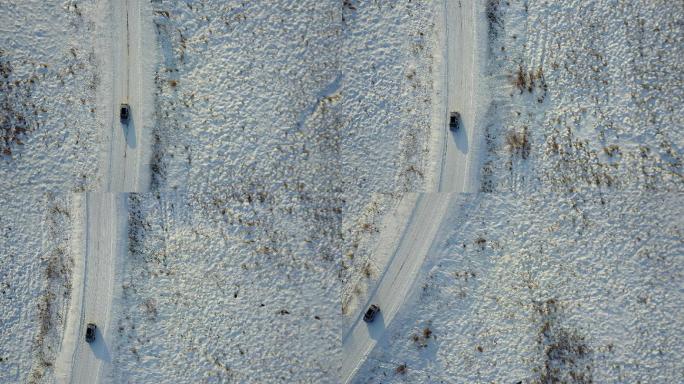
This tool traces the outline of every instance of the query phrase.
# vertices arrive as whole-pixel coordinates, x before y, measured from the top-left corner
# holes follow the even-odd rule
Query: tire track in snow
[[[343,339],[343,362],[341,376],[343,382],[348,383],[354,378],[354,374],[363,363],[375,345],[383,336],[386,329],[402,305],[411,287],[430,248],[441,223],[449,202],[449,194],[433,193],[425,193],[419,195],[410,218],[405,228],[400,241],[378,282],[361,312]],[[381,311],[372,324],[366,324],[362,318],[363,312],[371,303],[380,305]]]
[[[444,0],[445,53],[446,85],[442,102],[444,106],[443,134],[444,144],[438,184],[438,192],[473,192],[477,172],[472,171],[471,166],[478,166],[471,159],[478,155],[475,150],[482,136],[479,119],[480,114],[475,81],[479,78],[478,55],[479,39],[477,25],[480,21],[477,17],[477,6],[474,0]],[[460,129],[452,133],[448,126],[448,117],[450,112],[460,112],[462,120]]]
[[[442,141],[439,146],[442,151],[440,164],[436,165],[439,173],[438,192],[458,192],[477,191],[475,173],[469,167],[479,165],[470,158],[476,156],[481,136],[477,118],[479,114],[475,100],[475,80],[479,74],[477,59],[478,36],[476,26],[478,21],[475,0],[443,0],[445,45],[444,54],[446,73],[441,76],[444,89],[442,102],[444,106]],[[340,379],[346,383],[352,381],[356,372],[366,359],[398,311],[415,280],[440,226],[450,200],[450,195],[443,193],[426,193],[419,197],[405,226],[398,246],[361,311],[343,338],[343,360]],[[379,304],[381,312],[373,323],[367,325],[362,320],[362,313],[372,303]],[[451,133],[448,127],[448,116],[450,111],[459,111],[462,116],[462,125],[459,131]]]
[[[106,192],[146,192],[149,188],[149,170],[142,167],[146,164],[144,158],[148,156],[145,123],[146,116],[144,105],[151,101],[151,93],[144,90],[152,87],[144,87],[143,83],[147,80],[144,51],[151,54],[155,51],[142,48],[151,46],[149,26],[142,20],[151,20],[147,15],[149,10],[143,6],[143,0],[112,1],[112,13],[119,21],[119,32],[112,40],[113,56],[112,67],[114,75],[111,104],[112,108],[110,142],[109,151],[105,154],[108,173],[104,175]],[[128,124],[122,124],[119,118],[119,108],[122,103],[130,104],[130,116]]]
[[[87,193],[84,198],[83,235],[84,247],[78,263],[81,267],[82,283],[78,288],[80,296],[70,304],[68,321],[69,325],[62,344],[73,349],[67,361],[65,355],[71,350],[63,348],[57,371],[56,381],[66,383],[96,383],[104,381],[111,366],[111,349],[114,324],[115,319],[111,317],[117,284],[117,270],[120,266],[125,243],[119,239],[125,239],[126,194],[98,193]],[[97,324],[96,341],[86,344],[84,337],[87,323]]]

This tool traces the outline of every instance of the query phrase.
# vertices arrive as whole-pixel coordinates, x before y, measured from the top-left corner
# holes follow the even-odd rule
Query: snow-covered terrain
[[[72,215],[74,199],[70,193],[96,188],[100,180],[98,158],[102,135],[96,98],[100,80],[94,40],[98,27],[93,21],[98,8],[94,1],[57,2],[24,0],[3,2],[0,6],[0,229],[2,236],[0,243],[0,377],[1,383],[53,382],[55,365],[63,338],[73,280],[73,233],[81,225]]]
[[[128,220],[129,242],[123,277],[121,311],[114,333],[118,333],[112,352],[114,382],[336,382],[340,362],[339,289],[334,251],[339,229],[339,217],[328,207],[335,206],[323,196],[304,201],[297,199],[278,201],[266,195],[227,190],[224,194],[134,194],[129,197],[130,216]]]
[[[484,119],[485,138],[479,195],[442,195],[451,205],[419,278],[413,284],[412,294],[392,323],[369,326],[376,334],[375,347],[353,382],[540,382],[676,382],[682,377],[682,254],[682,94],[682,17],[684,10],[679,4],[649,2],[573,1],[551,4],[541,1],[489,1],[482,4],[483,22],[488,24],[489,50],[483,86],[492,91]]]
[[[644,1],[571,1],[549,4],[543,1],[489,1],[487,11],[491,39],[488,72],[493,101],[487,111],[486,137],[486,155],[481,190],[486,192],[536,190],[567,192],[589,188],[606,191],[632,189],[677,191],[682,189],[682,146],[684,135],[683,40],[682,22],[684,7],[681,3]]]
[[[0,3],[0,383],[286,382],[429,383],[509,382],[513,383],[678,382],[684,374],[682,221],[684,120],[684,6],[679,2],[640,0],[409,0],[387,1],[329,0],[273,1],[69,0],[57,2],[13,0]],[[362,315],[371,303],[382,307],[374,322],[366,324]],[[98,325],[95,342],[85,343],[84,330],[90,321]],[[447,115],[460,112],[461,128],[450,132]],[[119,104],[129,103],[132,119],[121,122]]]
[[[96,93],[100,83],[100,74],[97,69],[98,59],[95,53],[95,37],[99,27],[93,22],[97,7],[93,1],[65,2],[48,2],[37,0],[4,2],[0,7],[0,124],[0,183],[2,190],[26,193],[33,190],[60,192],[81,191],[94,188],[99,183],[98,152],[102,138],[102,127],[98,118],[102,112],[97,108]]]
[[[19,194],[10,197],[4,189],[0,196],[2,211],[0,218],[0,258],[0,342],[0,382],[6,383],[25,382],[39,382],[52,377],[54,364],[60,348],[71,286],[73,260],[71,253],[72,246],[69,234],[73,226],[77,225],[72,219],[70,211],[72,202],[69,197],[48,193],[34,196]]]
[[[162,1],[154,3],[155,20],[162,57],[156,75],[157,123],[153,139],[153,181],[161,189],[214,192],[226,185],[240,185],[269,193],[280,190],[286,193],[301,190],[332,193],[346,192],[350,202],[357,201],[362,194],[420,189],[429,169],[427,159],[432,89],[431,60],[432,8],[428,2],[364,3],[332,1],[270,1],[268,7],[259,2],[238,3],[219,1],[184,3]]]
[[[683,368],[682,334],[684,307],[681,300],[683,275],[682,210],[681,193],[627,192],[608,195],[597,191],[549,198],[545,193],[519,194],[451,195],[449,211],[413,291],[403,308],[385,332],[354,381],[361,383],[415,382],[456,383],[484,382],[567,383],[614,382],[678,382]]]

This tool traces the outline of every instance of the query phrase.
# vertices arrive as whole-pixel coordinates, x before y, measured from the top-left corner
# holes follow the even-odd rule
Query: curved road
[[[344,382],[348,382],[352,379],[353,375],[364,361],[376,343],[382,336],[387,326],[402,305],[429,249],[436,234],[447,207],[449,195],[436,193],[419,194],[420,195],[399,243],[370,297],[369,303],[377,303],[381,309],[372,324],[366,324],[362,318],[364,313],[359,313],[356,319],[342,339],[343,351],[342,378]]]
[[[366,359],[404,302],[438,231],[443,217],[448,209],[451,192],[477,192],[478,146],[482,138],[479,122],[479,105],[476,101],[476,80],[479,76],[478,49],[483,34],[477,31],[479,10],[475,0],[444,0],[443,22],[444,56],[442,72],[443,90],[442,102],[444,117],[441,138],[442,155],[437,165],[438,171],[437,190],[444,193],[426,193],[420,195],[404,228],[400,241],[360,313],[342,337],[343,349],[343,360],[340,375],[343,382],[348,383],[354,380],[356,372]],[[449,131],[447,118],[450,111],[459,111],[462,116],[462,127],[456,134]],[[362,320],[363,312],[372,303],[379,304],[381,311],[373,323],[367,324]]]

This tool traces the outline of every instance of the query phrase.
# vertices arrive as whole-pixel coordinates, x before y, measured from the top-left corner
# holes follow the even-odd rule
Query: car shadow
[[[104,335],[101,333],[100,328],[96,328],[95,333],[95,340],[89,344],[90,347],[97,359],[101,360],[105,362],[111,362],[111,356],[104,340]]]
[[[121,123],[123,128],[126,141],[127,145],[131,148],[135,148],[137,146],[136,131],[136,127],[135,122],[133,118],[133,114],[131,109],[129,120],[127,124]]]
[[[381,338],[385,331],[386,325],[384,320],[384,316],[382,310],[375,315],[373,322],[367,324],[369,334],[370,338],[377,341]]]
[[[466,127],[462,119],[461,119],[458,130],[454,131],[450,131],[452,138],[456,147],[461,153],[466,154],[468,153],[468,137]]]

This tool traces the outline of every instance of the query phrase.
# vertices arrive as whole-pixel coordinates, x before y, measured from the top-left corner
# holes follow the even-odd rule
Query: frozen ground
[[[214,193],[228,183],[277,197],[310,192],[338,194],[344,214],[342,224],[343,247],[340,251],[343,308],[358,299],[373,265],[360,243],[372,243],[383,213],[401,197],[400,192],[430,189],[435,158],[429,147],[433,96],[433,5],[428,2],[363,3],[331,1],[292,2],[282,1],[265,8],[257,3],[208,2],[201,4],[155,2],[155,20],[163,59],[157,72],[157,124],[153,147],[153,184],[160,189]]]
[[[63,212],[75,222],[56,228],[58,235],[72,239],[64,258],[69,274],[59,277],[73,289],[58,293],[58,326],[50,327],[50,343],[15,345],[35,353],[46,344],[55,350],[63,339],[61,358],[33,359],[25,353],[14,353],[20,379],[45,374],[44,380],[87,381],[89,371],[103,379],[155,380],[159,374],[191,380],[204,374],[255,380],[336,380],[340,361],[340,281],[346,278],[341,270],[340,251],[354,245],[366,214],[377,217],[400,196],[383,194],[421,189],[432,171],[429,145],[432,104],[432,7],[426,1],[379,4],[330,1],[251,3],[152,1],[150,5],[160,49],[144,53],[160,60],[154,75],[156,125],[151,133],[151,188],[158,191],[190,191],[203,206],[182,196],[161,192],[159,206],[182,206],[186,216],[210,222],[216,218],[203,210],[210,204],[227,205],[221,216],[260,204],[260,223],[237,221],[230,230],[243,233],[239,244],[251,244],[256,229],[265,226],[258,248],[206,255],[205,264],[169,257],[169,264],[188,284],[178,293],[190,295],[205,282],[204,271],[227,259],[262,280],[252,288],[265,309],[248,300],[211,324],[191,313],[238,295],[234,292],[210,292],[188,309],[185,335],[195,330],[211,332],[217,321],[222,330],[243,325],[245,312],[256,316],[242,337],[232,332],[225,335],[242,343],[239,349],[212,350],[214,344],[178,344],[177,348],[204,348],[207,353],[188,370],[179,359],[160,359],[158,353],[176,341],[158,336],[153,343],[137,337],[149,319],[130,309],[112,320],[107,313],[122,300],[136,308],[158,302],[166,320],[158,329],[172,330],[179,323],[158,293],[172,288],[152,279],[131,279],[148,267],[149,248],[142,255],[134,242],[130,252],[148,261],[126,264],[128,281],[122,298],[106,290],[116,271],[102,244],[115,244],[117,210],[105,209],[108,204],[87,204],[93,198],[104,201],[111,195],[78,195]],[[3,155],[3,198],[31,206],[37,214],[49,209],[31,200],[45,191],[145,190],[145,176],[128,178],[145,164],[146,102],[135,105],[146,66],[139,61],[144,31],[147,6],[135,1],[113,4],[70,1],[58,6],[36,2],[8,3],[2,6],[3,26],[2,67],[4,79]],[[218,246],[182,237],[193,230],[178,225],[178,244],[190,259],[202,259],[193,253]],[[40,220],[6,205],[1,214],[12,216],[14,230],[27,231]],[[81,341],[84,322],[94,319],[101,327],[100,340],[89,349]],[[133,124],[123,131],[115,114],[118,103],[127,99],[132,104]],[[19,315],[25,318],[33,312],[31,298],[48,291],[44,287],[28,295]],[[123,338],[112,344],[110,321],[119,321]],[[248,287],[251,276],[217,274],[217,278],[236,280]],[[149,228],[140,246],[162,235]],[[144,301],[131,292],[137,285],[146,286]],[[298,331],[320,322],[319,330],[308,335]],[[156,195],[141,195],[141,206],[150,205]],[[303,363],[305,370],[285,370],[294,361]],[[151,208],[143,212],[152,223],[157,219]],[[147,363],[144,369],[133,369],[141,356]],[[24,192],[26,201],[10,197]],[[138,330],[127,329],[141,319]],[[124,13],[129,28],[123,33]],[[26,370],[21,366],[43,365]],[[272,327],[280,322],[288,327]]]
[[[65,2],[26,1],[4,1],[0,7],[0,226],[2,233],[0,244],[0,382],[15,383],[53,382],[54,368],[66,326],[65,321],[73,281],[72,232],[77,224],[72,217],[73,201],[70,192],[95,188],[100,180],[98,163],[102,132],[97,117],[101,112],[96,103],[96,90],[100,84],[94,40],[97,29],[94,20],[97,9],[93,1]]]
[[[0,285],[0,382],[338,382],[341,377],[356,382],[594,382],[675,381],[682,376],[681,304],[682,76],[682,6],[677,3],[613,0],[550,2],[531,0],[357,2],[353,1],[177,2],[160,0],[119,2],[67,1],[54,4],[29,0],[0,5]],[[359,318],[363,305],[380,299],[383,320],[367,328]],[[121,131],[115,108],[127,96],[133,104],[133,130]],[[464,127],[457,135],[445,136],[444,113],[461,109]],[[83,325],[91,318],[101,326],[96,344],[82,342]],[[69,194],[95,190],[147,190],[154,192],[139,195]],[[411,191],[480,191],[477,195],[412,194]],[[134,23],[132,36],[122,38],[124,13]],[[123,60],[123,41],[136,52]],[[476,47],[483,36],[489,41],[486,51]],[[345,334],[351,347],[345,356]]]
[[[419,382],[468,383],[473,382],[577,383],[606,382],[676,382],[684,370],[681,332],[684,310],[681,299],[684,268],[682,261],[682,195],[678,193],[630,192],[607,194],[596,191],[569,195],[526,194],[451,195],[449,212],[413,292],[355,379],[358,383]]]

